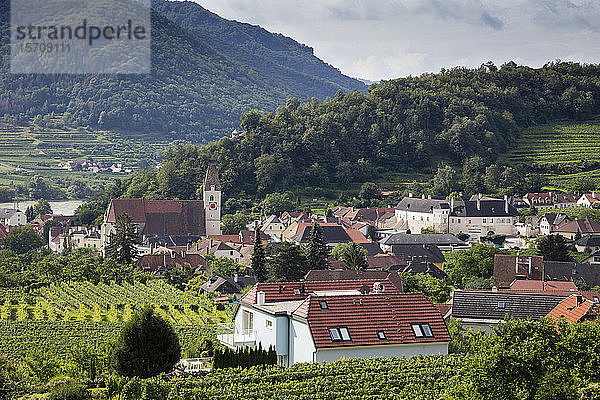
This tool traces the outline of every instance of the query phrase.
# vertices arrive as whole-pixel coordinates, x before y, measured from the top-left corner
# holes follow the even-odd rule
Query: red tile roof
[[[268,303],[284,301],[300,300],[304,299],[316,291],[359,290],[365,286],[371,291],[375,282],[379,282],[383,283],[386,293],[392,294],[401,292],[398,289],[388,278],[385,279],[340,280],[336,281],[315,281],[293,282],[263,283],[256,284],[247,294],[242,297],[240,301],[252,304],[256,304],[256,296],[259,291],[265,292],[265,302]]]
[[[560,232],[575,233],[579,232],[583,234],[587,234],[600,233],[600,223],[596,222],[596,221],[589,218],[582,219],[576,220],[566,224],[561,227],[555,229],[555,232]]]
[[[327,296],[309,296],[305,302],[294,312],[293,316],[307,320],[316,348],[346,347],[376,345],[407,344],[450,341],[448,331],[440,312],[423,293],[385,293],[381,294]],[[351,341],[333,341],[328,328],[347,327]],[[428,324],[434,336],[417,338],[414,333],[411,324]],[[322,309],[320,305],[321,301],[327,301],[327,309]],[[386,339],[379,339],[378,334],[383,331]]]
[[[371,243],[371,241],[364,236],[359,230],[353,229],[346,229],[345,227],[345,230],[348,235],[353,242],[358,243]]]
[[[578,291],[577,286],[573,282],[569,281],[550,281],[528,280],[515,280],[510,287],[511,290],[516,290],[521,291],[525,290],[544,291]]]
[[[112,223],[116,223],[116,217],[122,214],[126,213],[132,217],[133,221],[140,224],[144,224],[142,234],[151,235],[198,235],[203,236],[205,233],[205,222],[204,205],[203,201],[195,200],[155,200],[133,199],[112,199],[106,217],[106,221]]]
[[[582,296],[576,295],[572,295],[562,301],[552,310],[547,315],[547,317],[557,321],[564,318],[568,323],[579,321],[583,319],[594,318],[599,314],[599,308],[598,304],[586,299]]]

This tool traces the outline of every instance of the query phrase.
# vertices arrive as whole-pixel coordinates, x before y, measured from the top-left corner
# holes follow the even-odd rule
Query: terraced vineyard
[[[196,296],[180,291],[161,281],[153,281],[148,284],[135,283],[118,285],[114,283],[94,285],[88,282],[56,285],[40,289],[31,295],[12,291],[0,292],[0,336],[2,340],[0,346],[0,354],[5,353],[15,357],[34,347],[41,346],[61,354],[65,353],[73,343],[83,341],[98,347],[115,336],[122,324],[130,318],[134,312],[146,305],[154,306],[155,312],[171,323],[179,333],[184,348],[204,336],[211,334],[217,323],[229,321],[230,310],[227,306],[224,310],[218,310],[212,301],[207,296]]]
[[[600,121],[591,121],[586,123],[559,123],[536,126],[525,131],[509,152],[501,156],[500,160],[508,164],[524,164],[556,170],[547,175],[551,186],[559,188],[568,188],[569,182],[583,176],[588,177],[596,177],[600,175]]]
[[[600,121],[579,124],[563,123],[540,125],[524,131],[517,143],[510,152],[503,157],[511,163],[571,163],[585,161],[600,161]]]
[[[0,180],[0,184],[19,183],[26,181],[34,174],[51,177],[68,175],[74,178],[80,178],[93,179],[99,181],[114,179],[114,175],[106,173],[95,174],[61,170],[57,169],[58,163],[62,161],[81,160],[91,160],[105,163],[109,165],[113,163],[122,163],[127,167],[135,167],[143,160],[151,165],[158,160],[162,152],[168,146],[168,141],[150,134],[129,134],[125,135],[113,132],[103,131],[89,131],[82,129],[67,129],[43,128],[32,125],[26,126],[17,126],[0,121],[0,170],[4,176]]]

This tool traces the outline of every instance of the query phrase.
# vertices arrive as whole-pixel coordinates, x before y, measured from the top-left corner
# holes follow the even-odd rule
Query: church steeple
[[[203,196],[205,212],[206,231],[206,235],[221,235],[221,186],[216,165],[217,164],[209,164],[207,168],[206,174],[203,187]]]

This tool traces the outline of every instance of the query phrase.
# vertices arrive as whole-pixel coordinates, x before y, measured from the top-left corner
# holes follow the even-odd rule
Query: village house
[[[222,326],[219,340],[225,345],[232,348],[246,346],[268,348],[273,345],[277,353],[278,364],[288,366],[301,362],[331,362],[341,359],[384,357],[404,357],[429,354],[447,354],[450,338],[444,321],[438,309],[421,293],[401,293],[389,279],[379,280],[357,280],[317,281],[270,283],[258,283],[242,298],[234,316],[234,322],[227,333]]]
[[[275,215],[271,215],[259,225],[259,230],[269,236],[273,240],[278,242],[282,242],[282,236],[285,229],[286,228],[282,221]]]
[[[597,193],[593,192],[589,194],[583,194],[579,199],[577,202],[577,205],[586,207],[590,208],[595,205],[600,203],[600,193]]]
[[[223,258],[228,258],[236,262],[240,262],[242,255],[238,249],[238,246],[210,238],[202,241],[193,246],[189,247],[188,254],[193,254],[212,255],[218,258],[225,257]]]
[[[591,264],[600,265],[600,250],[597,250],[584,259],[583,258],[582,263],[587,264]]]
[[[410,233],[420,234],[425,229],[432,229],[438,233],[449,233],[449,217],[451,210],[451,203],[447,200],[434,199],[430,196],[426,199],[424,195],[420,198],[406,197],[399,202],[395,209],[395,214],[397,222],[401,220],[406,221]]]
[[[347,229],[340,225],[329,223],[320,224],[323,234],[323,238],[326,246],[330,249],[341,243],[355,242],[361,244],[366,244],[371,242],[359,231],[354,229]],[[296,234],[289,238],[289,240],[298,244],[305,244],[309,242],[312,229],[312,223],[303,223],[298,226],[298,230]]]
[[[169,251],[165,251],[159,254],[146,254],[139,258],[135,263],[136,267],[143,271],[161,275],[170,270],[180,268],[187,266],[195,270],[196,274],[207,268],[207,262],[203,257],[197,254],[188,254],[185,252]]]
[[[22,212],[16,209],[6,208],[0,208],[0,224],[1,224],[7,227],[17,226],[21,226],[27,224],[27,219],[26,215]]]
[[[230,295],[240,294],[246,287],[255,285],[257,283],[257,279],[252,276],[244,276],[237,274],[233,276],[223,276],[217,275],[212,277],[199,287],[203,293],[218,293]]]
[[[578,202],[579,196],[575,194],[565,194],[559,193],[547,192],[545,193],[529,193],[524,196],[523,199],[530,207],[534,207],[539,209],[554,208],[561,208],[576,207]]]
[[[563,320],[568,323],[578,322],[588,320],[595,320],[600,314],[600,306],[598,300],[594,301],[590,301],[579,294],[575,294],[568,297],[562,301],[545,316],[555,321],[559,321]]]
[[[498,234],[509,236],[515,236],[517,232],[515,226],[518,221],[519,214],[516,209],[509,204],[507,196],[504,197],[504,200],[484,197],[480,194],[473,196],[468,200],[455,204],[451,201],[450,227],[449,232],[453,234],[466,233],[472,238],[478,238],[489,235]]]
[[[463,328],[490,332],[502,322],[507,316],[513,318],[538,320],[545,316],[569,295],[538,293],[519,293],[492,291],[470,291],[456,290],[451,296],[451,317],[456,319],[462,323]]]
[[[589,249],[593,252],[599,250],[600,250],[600,235],[587,235],[589,236],[584,236],[575,242],[575,247],[578,252],[583,252]]]
[[[549,213],[545,214],[539,218],[539,234],[545,236],[553,234],[558,229],[573,221],[565,214],[563,213]]]
[[[544,279],[544,261],[542,256],[507,255],[495,254],[494,259],[494,277],[499,286],[508,288],[516,280],[523,280],[527,279],[540,281]]]
[[[392,250],[392,246],[397,245],[435,245],[442,251],[465,250],[470,248],[469,244],[459,239],[455,236],[451,234],[407,234],[397,233],[381,241],[380,242],[382,250],[387,252]]]
[[[548,261],[544,261],[544,280],[550,281],[554,280],[559,281],[571,281],[576,283],[580,282],[590,287],[600,285],[600,267],[596,264],[570,262]]]
[[[516,226],[519,215],[517,211],[509,202],[507,195],[503,200],[484,197],[480,194],[465,200],[447,200],[428,198],[420,198],[404,197],[395,208],[396,219],[406,221],[408,230],[412,233],[420,233],[426,229],[431,229],[437,233],[467,234],[474,239],[493,234],[501,234],[509,236],[517,235]]]
[[[221,187],[215,164],[210,164],[207,169],[203,189],[203,200],[157,200],[135,199],[112,199],[104,217],[104,222],[101,228],[101,237],[103,250],[109,242],[110,236],[114,231],[117,217],[123,214],[127,214],[132,217],[133,222],[137,225],[142,241],[146,242],[148,238],[175,236],[202,237],[221,234]]]
[[[568,239],[574,240],[578,235],[582,236],[586,236],[591,235],[600,234],[600,223],[596,222],[596,221],[586,217],[586,218],[573,221],[555,229],[555,233],[560,235]]]

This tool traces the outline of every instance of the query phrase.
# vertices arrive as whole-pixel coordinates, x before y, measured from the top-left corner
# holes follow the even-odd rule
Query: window
[[[419,338],[428,337],[433,337],[433,333],[429,324],[427,323],[423,323],[421,324],[412,324],[411,326],[415,335],[415,337]]]
[[[451,222],[454,223],[454,218],[451,218]]]
[[[486,223],[486,219],[484,218],[483,217],[482,223],[486,224],[484,223]]]
[[[377,333],[379,340],[386,340],[386,336],[384,331],[378,331]]]
[[[459,217],[458,221],[459,225],[461,223],[461,219]]]
[[[320,301],[319,304],[320,304],[320,308],[323,309],[328,309],[328,305],[326,301]]]
[[[340,333],[339,332],[337,328],[329,328],[329,330],[331,337],[333,341],[340,341],[341,339]]]
[[[470,218],[468,221],[469,224],[472,224],[472,220]]]
[[[273,325],[273,322],[270,320],[266,320],[266,328],[267,328],[271,329]]]
[[[600,256],[594,256],[594,262],[599,262],[600,264]]]
[[[351,337],[350,336],[347,328],[345,327],[338,327],[334,328],[328,328],[332,341],[351,341]]]
[[[506,305],[505,302],[506,301],[498,301],[497,306],[498,308],[503,309],[504,309]]]
[[[252,331],[253,329],[253,313],[246,310],[243,310],[242,315],[242,329],[245,331]]]
[[[598,297],[595,296],[594,295],[593,300],[595,304],[599,304],[600,302]]]
[[[411,324],[414,333],[417,338],[422,337],[423,337],[423,333],[421,329],[421,326],[417,324],[413,324],[412,326]]]
[[[423,332],[426,337],[433,337],[433,335],[430,327],[429,324],[422,324],[421,327]]]
[[[350,341],[351,339],[347,328],[343,327],[341,328],[339,328],[339,330],[341,334],[342,340],[346,341]]]

